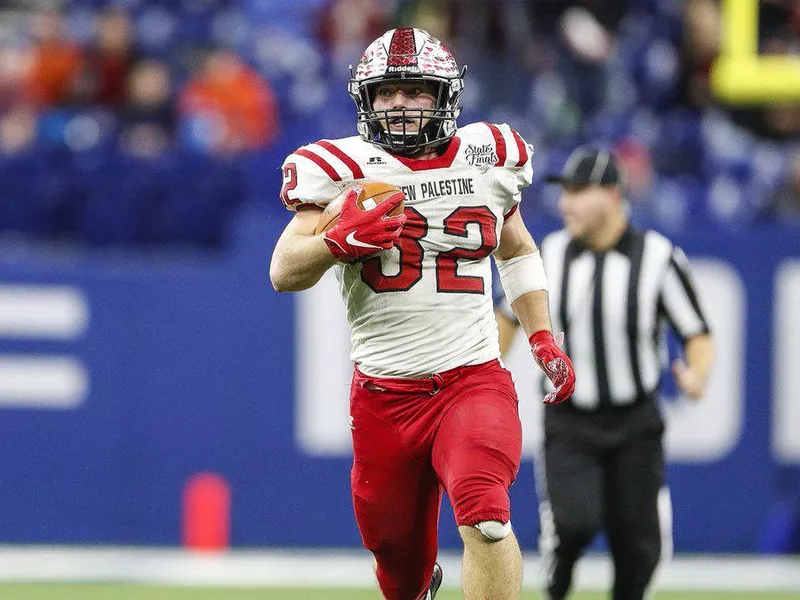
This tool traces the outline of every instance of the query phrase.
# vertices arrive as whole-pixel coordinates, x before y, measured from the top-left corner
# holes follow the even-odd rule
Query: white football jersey
[[[513,213],[521,199],[521,190],[532,182],[531,147],[507,125],[476,123],[460,128],[442,155],[430,161],[394,156],[356,136],[337,140],[321,140],[298,149],[284,160],[281,198],[290,211],[307,202],[324,206],[356,181],[369,180],[397,185],[406,193],[405,210],[408,220],[395,247],[354,265],[337,265],[336,274],[346,306],[352,341],[351,359],[368,375],[387,377],[420,377],[467,365],[480,364],[499,357],[496,323],[493,312],[490,256],[497,246],[504,220]]]

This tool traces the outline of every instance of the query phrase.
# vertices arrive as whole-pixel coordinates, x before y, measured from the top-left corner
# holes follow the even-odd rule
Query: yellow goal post
[[[784,55],[759,55],[758,50],[758,0],[723,0],[721,6],[722,30],[722,42],[720,54],[711,69],[711,87],[717,97],[726,103],[740,105],[761,105],[770,103],[800,101],[800,56]]]

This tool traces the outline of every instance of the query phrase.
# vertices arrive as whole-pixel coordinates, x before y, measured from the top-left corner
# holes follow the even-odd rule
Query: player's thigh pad
[[[364,546],[373,552],[388,548],[400,549],[399,552],[412,552],[418,555],[435,554],[440,493],[438,480],[429,465],[419,463],[411,458],[397,430],[366,408],[377,403],[375,398],[365,397],[370,391],[360,388],[351,394],[351,414],[353,418],[353,438],[354,460],[351,475],[351,487],[356,518]]]
[[[508,489],[515,479],[519,468],[522,438],[516,395],[509,373],[498,366],[500,372],[493,380],[469,382],[459,399],[449,408],[442,419],[434,442],[432,456],[433,466],[451,501],[458,525],[473,525],[482,521],[499,521],[507,524],[510,520]]]

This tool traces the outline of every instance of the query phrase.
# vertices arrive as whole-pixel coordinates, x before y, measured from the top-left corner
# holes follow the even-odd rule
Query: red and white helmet
[[[466,67],[461,71],[452,55],[442,42],[420,29],[404,27],[388,31],[369,45],[354,72],[352,68],[349,92],[358,109],[358,132],[364,140],[397,154],[414,155],[426,148],[435,147],[449,140],[456,132],[456,119],[461,111],[457,101],[463,90]],[[390,111],[373,109],[374,90],[378,85],[396,80],[407,81],[420,81],[435,84],[436,105],[434,109],[401,109],[403,119],[420,121],[415,131],[391,132],[389,125]],[[396,118],[398,109],[394,109],[391,116]]]

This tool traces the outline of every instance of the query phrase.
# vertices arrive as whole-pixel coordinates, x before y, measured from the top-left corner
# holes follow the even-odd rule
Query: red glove
[[[569,399],[574,391],[576,378],[571,360],[557,345],[551,332],[546,330],[541,330],[532,334],[529,338],[532,353],[537,363],[550,380],[554,386],[554,390],[547,394],[544,399],[544,404],[557,404]]]
[[[400,193],[391,196],[372,209],[363,210],[356,205],[359,192],[354,188],[345,193],[340,215],[336,225],[325,233],[324,239],[331,253],[338,261],[351,262],[393,247],[401,232],[407,218],[404,214],[388,217],[388,213],[397,208],[404,199],[404,195]]]

